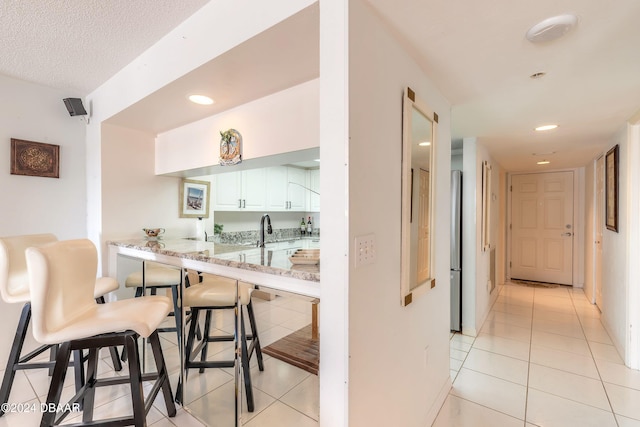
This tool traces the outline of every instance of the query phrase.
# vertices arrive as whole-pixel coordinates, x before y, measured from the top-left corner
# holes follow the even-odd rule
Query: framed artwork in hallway
[[[605,164],[606,174],[605,178],[606,190],[606,229],[613,231],[618,232],[618,175],[619,153],[619,147],[617,144],[607,152],[605,159]]]

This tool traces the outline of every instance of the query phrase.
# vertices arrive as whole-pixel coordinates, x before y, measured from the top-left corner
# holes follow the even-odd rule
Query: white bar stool
[[[83,404],[83,422],[73,425],[146,426],[146,415],[161,389],[169,417],[175,416],[176,410],[160,343],[156,329],[171,310],[171,300],[163,296],[150,296],[98,304],[93,297],[93,290],[98,261],[96,248],[89,239],[54,242],[44,246],[27,248],[26,255],[31,295],[33,335],[37,341],[44,344],[61,343],[58,353],[46,404],[48,408],[69,408],[76,404]],[[93,408],[96,387],[113,385],[130,383],[133,411],[133,415],[107,420],[93,421]],[[66,405],[59,405],[71,352],[76,350],[89,350],[86,383]],[[99,348],[123,344],[129,361],[129,377],[97,378],[97,365]],[[149,338],[153,351],[157,373],[142,375],[137,341],[140,336]],[[66,410],[59,413],[50,410],[43,413],[41,426],[56,426],[70,413]],[[145,402],[142,381],[156,380]]]
[[[9,398],[15,376],[17,370],[49,368],[52,374],[57,344],[41,346],[28,354],[21,357],[22,350],[28,329],[31,316],[31,300],[25,254],[27,248],[33,246],[40,246],[57,241],[56,235],[51,234],[35,234],[0,238],[0,295],[6,303],[20,303],[24,304],[8,359],[0,391],[0,404],[7,403]],[[117,289],[119,285],[115,279],[105,277],[94,280],[94,296],[100,303],[104,303],[104,295]],[[118,353],[115,347],[109,347],[115,371],[120,371],[122,367]],[[51,349],[51,362],[35,363],[30,361],[48,349]],[[76,371],[78,389],[84,381],[84,376],[81,363]],[[0,417],[5,413],[0,408]]]
[[[233,279],[207,274],[200,276],[188,270],[187,282],[197,282],[185,288],[183,296],[184,306],[190,308],[192,316],[186,342],[184,368],[184,375],[186,380],[189,368],[199,368],[199,372],[203,373],[205,368],[233,367],[236,360],[211,361],[207,360],[207,350],[209,342],[215,342],[234,341],[234,335],[210,335],[210,330],[213,310],[222,309],[238,309],[240,320],[240,354],[248,411],[254,412],[254,403],[249,363],[252,356],[255,352],[260,372],[264,370],[262,353],[251,298],[255,286],[245,283],[237,283]],[[194,350],[194,343],[198,321],[198,316],[202,310],[206,313],[202,340]],[[246,307],[251,329],[251,334],[246,333],[243,311],[243,307]],[[200,361],[194,360],[200,352]],[[249,339],[251,345],[246,344]],[[179,387],[178,393],[183,389]]]

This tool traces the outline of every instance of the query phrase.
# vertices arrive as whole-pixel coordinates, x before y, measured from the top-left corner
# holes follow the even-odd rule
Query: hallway
[[[534,427],[588,427],[640,427],[640,372],[626,368],[601,323],[598,309],[588,302],[582,290],[563,286],[552,288],[529,287],[509,283],[503,287],[482,328],[476,338],[456,334],[451,337],[450,345],[452,388],[432,427]]]

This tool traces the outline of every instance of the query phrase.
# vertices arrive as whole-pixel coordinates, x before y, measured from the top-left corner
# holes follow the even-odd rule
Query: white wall
[[[431,425],[449,388],[449,263],[450,105],[399,42],[392,37],[386,27],[362,0],[349,1],[349,179],[349,227],[350,255],[355,251],[354,238],[373,233],[377,244],[377,262],[364,268],[354,268],[353,256],[349,258],[349,426],[386,426],[421,427]],[[402,307],[400,294],[401,154],[402,93],[407,85],[439,115],[437,142],[434,147],[437,167],[432,176],[435,181],[434,205],[435,221],[433,237],[437,243],[434,264],[436,287],[416,299],[408,307]]]
[[[627,130],[626,126],[617,133],[609,148],[618,143],[620,148],[619,177],[619,221],[618,233],[605,228],[603,232],[602,251],[602,295],[603,303],[601,319],[620,354],[624,357],[626,345],[627,321],[627,290],[628,286],[627,277],[628,266],[627,261],[628,231],[629,233],[627,210],[628,203],[627,196],[629,190],[627,185],[628,173],[628,161]],[[635,197],[639,197],[636,190]]]
[[[0,212],[0,236],[40,233],[54,233],[59,239],[86,238],[86,196],[84,131],[86,126],[82,118],[69,116],[62,99],[74,95],[57,90],[0,75],[0,138],[3,146],[0,152],[0,191],[3,203]],[[60,179],[14,175],[10,175],[10,138],[60,145]],[[0,302],[0,322],[3,326],[0,331],[0,365],[4,368],[22,306]],[[29,333],[26,347],[30,349],[35,346]]]
[[[491,156],[487,149],[476,138],[470,137],[463,140],[463,228],[462,309],[462,332],[467,335],[476,336],[479,332],[493,302],[497,298],[499,287],[503,282],[504,271],[500,264],[504,265],[505,244],[504,227],[504,211],[499,210],[505,206],[504,199],[505,195],[504,184],[505,171]],[[492,291],[487,287],[490,277],[490,251],[483,251],[481,235],[482,231],[482,164],[486,160],[492,168],[490,199],[490,247],[496,249],[496,283]]]
[[[595,279],[594,275],[595,261],[595,253],[593,244],[596,239],[595,226],[596,228],[596,195],[595,172],[595,160],[585,167],[585,221],[584,234],[586,243],[584,246],[584,291],[587,298],[591,303],[595,303]]]
[[[619,228],[617,233],[604,228],[602,239],[602,322],[609,333],[617,350],[630,368],[640,369],[640,331],[637,326],[640,322],[640,266],[637,261],[640,254],[640,223],[636,220],[640,214],[640,198],[637,190],[640,185],[640,128],[638,124],[630,123],[623,126],[612,140],[602,155],[616,144],[620,145],[619,178]],[[594,300],[594,252],[593,243],[595,236],[595,158],[585,169],[585,262],[584,267],[585,293],[590,300]]]
[[[156,147],[156,174],[163,174],[218,165],[219,159],[220,132],[232,128],[240,132],[243,139],[243,161],[283,153],[317,147],[319,146],[319,81],[315,79],[221,113],[158,135]]]
[[[585,179],[586,171],[585,167],[574,169],[574,228],[573,232],[574,236],[574,253],[573,257],[574,261],[573,270],[573,287],[578,288],[584,288],[585,280],[585,265],[586,259],[585,242],[591,242],[590,237],[586,236],[584,232],[584,224],[587,218],[586,211],[586,192],[587,192]]]
[[[640,350],[637,341],[640,337],[637,326],[640,322],[638,298],[640,297],[640,268],[636,259],[640,254],[640,226],[637,219],[640,214],[640,199],[638,195],[638,186],[640,182],[640,126],[626,123],[619,131],[608,149],[618,144],[620,149],[619,164],[618,221],[619,225],[617,233],[606,229],[603,231],[602,280],[602,321],[613,341],[615,346],[627,365],[636,369],[640,368]]]
[[[640,119],[637,115],[635,121],[630,121],[627,133],[628,156],[625,160],[627,164],[627,169],[629,173],[626,197],[628,201],[627,205],[628,217],[628,236],[627,264],[629,268],[627,280],[628,285],[626,302],[627,308],[627,322],[629,326],[626,333],[627,343],[625,351],[625,361],[628,366],[635,369],[640,369],[640,328],[636,327],[640,324],[640,265],[637,261],[640,257],[640,221],[636,220],[640,217],[640,198],[637,193],[640,186]]]
[[[507,238],[508,224],[507,220],[508,182],[508,176],[505,168],[499,167],[496,174],[498,197],[497,204],[497,218],[495,216],[497,237],[496,243],[496,285],[498,288],[496,294],[498,294],[502,285],[504,285],[507,274],[507,257],[508,243]]]
[[[322,259],[320,266],[322,280],[320,314],[320,328],[322,336],[320,355],[322,366],[320,370],[320,427],[344,427],[349,425],[349,337],[350,333],[349,316],[349,262],[350,258],[349,213],[349,101],[349,49],[347,40],[349,36],[349,2],[322,1],[320,5],[320,154],[322,171],[320,179],[320,187],[323,221],[321,245]]]
[[[498,197],[500,193],[499,188],[501,171],[501,166],[493,159],[485,146],[478,142],[477,150],[476,191],[476,225],[481,224],[483,216],[482,209],[482,163],[486,161],[491,167],[491,185],[489,197],[490,209],[490,249],[483,252],[481,239],[482,227],[476,226],[477,245],[476,262],[476,310],[475,329],[479,331],[489,312],[490,307],[497,297],[498,293],[497,282],[492,289],[487,288],[490,280],[490,250],[496,249],[499,243],[499,206]]]
[[[161,227],[166,229],[165,237],[179,237],[190,236],[195,229],[195,219],[187,218],[179,218],[179,178],[156,176],[154,172],[154,159],[155,135],[114,125],[103,124],[102,129],[102,196],[103,211],[102,234],[104,240],[123,238],[143,237],[142,228],[152,228]]]
[[[480,249],[479,233],[476,229],[476,224],[481,224],[477,216],[481,209],[477,207],[477,200],[481,200],[481,178],[482,168],[477,159],[477,139],[472,137],[463,138],[463,174],[462,223],[462,258],[463,262],[462,271],[462,334],[476,336],[481,325],[476,325],[476,268],[477,263],[476,255]]]
[[[62,239],[86,237],[86,198],[84,133],[86,125],[82,118],[69,116],[62,99],[71,95],[59,90],[53,89],[0,75],[0,92],[2,99],[0,106],[0,138],[4,147],[0,152],[0,185],[4,207],[1,212],[0,235],[11,235],[52,232]],[[60,146],[60,179],[14,175],[10,174],[10,138],[20,139],[56,145]]]

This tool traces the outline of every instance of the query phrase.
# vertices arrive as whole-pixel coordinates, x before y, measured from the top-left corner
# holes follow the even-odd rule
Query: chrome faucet
[[[260,222],[260,239],[258,243],[258,247],[264,248],[265,246],[265,233],[264,224],[266,218],[267,224],[267,232],[268,234],[272,234],[272,228],[270,218],[268,214],[264,214],[261,219]]]

